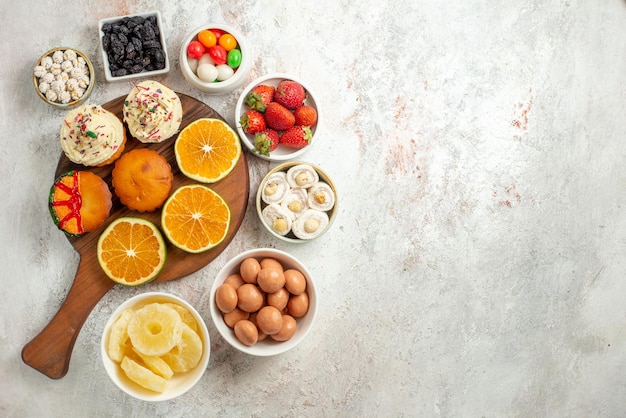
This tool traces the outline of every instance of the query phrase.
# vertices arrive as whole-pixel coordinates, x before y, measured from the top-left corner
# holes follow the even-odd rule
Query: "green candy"
[[[241,51],[238,49],[233,49],[228,52],[227,59],[227,65],[232,68],[237,68],[241,64],[242,56]]]

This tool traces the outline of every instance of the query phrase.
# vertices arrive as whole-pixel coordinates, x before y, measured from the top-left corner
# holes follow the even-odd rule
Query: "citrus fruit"
[[[106,275],[117,283],[132,286],[143,284],[155,279],[162,269],[166,260],[166,247],[164,239],[156,226],[151,222],[145,219],[129,217],[121,217],[111,223],[100,236],[97,245],[97,255],[99,263]]]
[[[147,368],[141,365],[128,357],[124,357],[120,365],[122,369],[128,378],[143,387],[157,392],[164,392],[167,386],[168,381],[164,378],[156,374]]]
[[[164,233],[171,243],[182,250],[192,253],[197,253],[205,251],[218,245],[224,240],[229,229],[231,216],[230,210],[227,204],[219,194],[208,187],[197,184],[192,184],[179,187],[168,199],[164,205],[162,211],[161,223]]]
[[[208,183],[213,183],[220,180],[230,173],[237,163],[242,152],[240,140],[236,132],[224,121],[211,118],[201,118],[186,126],[179,134],[174,147],[176,159],[179,168],[184,175],[199,182]]]
[[[151,303],[135,311],[134,315],[130,318],[127,329],[128,334],[132,344],[135,349],[142,354],[149,356],[160,356],[166,354],[176,346],[181,340],[184,324],[180,316],[177,311],[168,306],[158,303]]]
[[[190,370],[197,366],[202,356],[203,349],[202,340],[196,332],[188,326],[184,324],[181,341],[169,352],[161,357],[171,368],[174,372],[185,372]]]

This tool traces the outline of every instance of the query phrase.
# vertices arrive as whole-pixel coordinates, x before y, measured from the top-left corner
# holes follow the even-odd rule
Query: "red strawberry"
[[[295,81],[289,80],[283,80],[278,85],[274,94],[274,100],[288,109],[293,110],[303,105],[306,95],[305,90],[301,84]]]
[[[317,113],[315,107],[305,105],[298,108],[294,110],[295,122],[296,125],[310,126],[314,125],[317,120]]]
[[[246,133],[251,134],[262,131],[266,129],[266,122],[264,116],[259,111],[255,110],[249,110],[240,117],[240,123],[242,128]]]
[[[292,112],[283,106],[276,102],[272,102],[267,105],[265,112],[265,120],[268,127],[280,131],[286,130],[293,126],[295,122],[295,117]]]
[[[260,112],[264,112],[267,106],[273,99],[275,91],[275,87],[270,85],[257,85],[249,92],[245,99],[245,104],[250,108],[256,110]]]
[[[270,152],[275,150],[279,144],[279,137],[278,132],[272,129],[266,129],[263,131],[255,133],[254,141],[254,145],[255,151],[263,155],[268,156],[270,155]]]
[[[280,144],[290,148],[300,149],[308,145],[310,142],[312,135],[310,128],[307,126],[303,126],[297,125],[290,128],[281,135],[280,140]]]

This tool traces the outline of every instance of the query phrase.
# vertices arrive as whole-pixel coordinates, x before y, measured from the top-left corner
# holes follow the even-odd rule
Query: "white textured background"
[[[110,0],[109,4],[54,0],[2,1],[0,52],[0,212],[5,217],[0,224],[0,415],[8,417],[160,416],[533,417],[621,417],[626,412],[626,216],[626,2],[622,0],[541,0],[357,1],[138,1]],[[322,166],[334,179],[340,194],[340,213],[330,232],[318,241],[302,246],[288,246],[261,230],[251,205],[238,235],[220,257],[199,272],[181,280],[138,289],[114,288],[96,307],[77,338],[68,375],[55,382],[22,363],[20,349],[46,325],[62,303],[76,272],[79,257],[49,218],[46,201],[60,151],[57,134],[63,114],[46,107],[32,90],[31,70],[40,53],[58,45],[83,49],[94,60],[99,80],[90,101],[100,104],[127,93],[132,83],[105,83],[98,47],[98,19],[156,9],[162,12],[173,71],[160,81],[206,102],[233,123],[238,92],[212,97],[189,88],[178,70],[180,43],[189,30],[210,21],[236,24],[254,46],[256,57],[249,80],[271,72],[291,72],[314,86],[323,106],[324,118],[318,142],[302,159]],[[151,405],[122,394],[105,375],[99,356],[99,337],[110,312],[127,297],[147,290],[165,290],[181,296],[198,308],[210,326],[212,354],[207,372],[195,388],[177,400]],[[311,336],[294,350],[276,358],[249,358],[226,345],[211,322],[207,306],[212,278],[228,258],[243,250],[266,245],[289,251],[306,262],[318,280],[321,294],[319,319]],[[251,204],[259,180],[272,165],[250,156]]]

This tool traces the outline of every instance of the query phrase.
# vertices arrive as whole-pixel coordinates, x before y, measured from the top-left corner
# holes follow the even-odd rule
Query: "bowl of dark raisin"
[[[99,25],[100,45],[102,53],[106,81],[122,81],[134,78],[147,77],[167,73],[170,69],[160,12],[154,11],[144,13],[113,17],[100,20]]]

